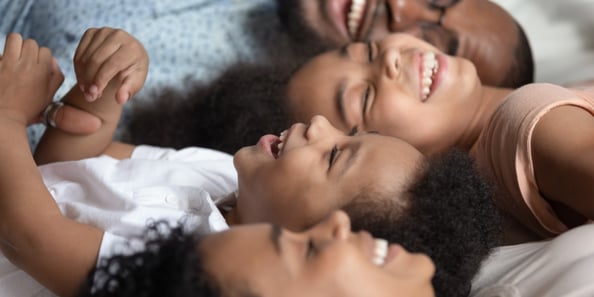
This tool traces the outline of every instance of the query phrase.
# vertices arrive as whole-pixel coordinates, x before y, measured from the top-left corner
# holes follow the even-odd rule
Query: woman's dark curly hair
[[[204,269],[197,248],[200,238],[193,234],[185,232],[182,227],[171,227],[166,221],[158,221],[148,226],[140,240],[146,244],[144,250],[125,255],[116,255],[102,260],[90,275],[79,296],[84,297],[122,297],[126,296],[143,297],[159,297],[166,296],[189,297],[209,297],[222,296],[221,291],[218,286]]]
[[[264,134],[277,134],[289,127],[293,123],[293,119],[289,114],[288,105],[282,98],[293,68],[292,65],[280,63],[274,66],[238,64],[228,70],[219,78],[209,85],[188,81],[189,91],[166,89],[155,95],[155,99],[136,100],[133,104],[129,120],[121,125],[125,129],[123,140],[133,144],[146,144],[177,148],[192,146],[206,147],[233,154],[242,147],[255,144]]]
[[[384,238],[391,242],[399,243],[412,252],[420,252],[430,256],[436,267],[436,273],[432,281],[437,297],[456,297],[467,296],[470,291],[471,280],[478,270],[482,262],[489,254],[492,248],[498,245],[502,231],[500,214],[494,203],[494,189],[489,181],[478,172],[472,159],[467,153],[453,149],[443,154],[432,157],[423,161],[417,174],[404,192],[384,193],[367,189],[363,197],[358,198],[344,209],[351,216],[353,230],[367,230],[377,237]]]

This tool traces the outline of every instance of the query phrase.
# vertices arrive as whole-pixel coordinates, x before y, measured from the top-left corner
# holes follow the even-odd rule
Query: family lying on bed
[[[392,36],[379,43],[350,45],[341,50],[320,56],[297,71],[285,90],[287,101],[277,101],[291,107],[291,120],[323,113],[342,133],[322,117],[312,117],[308,125],[296,124],[280,136],[263,136],[257,146],[240,150],[234,159],[239,182],[235,205],[219,205],[224,210],[218,214],[215,195],[205,190],[187,189],[192,181],[183,176],[170,176],[187,157],[194,164],[204,158],[224,158],[223,154],[197,149],[177,152],[142,146],[137,148],[110,142],[122,107],[115,99],[122,83],[137,71],[146,75],[142,46],[119,46],[137,42],[123,31],[105,28],[84,36],[77,54],[81,79],[93,77],[103,64],[113,76],[124,69],[126,74],[110,83],[95,102],[88,101],[77,86],[64,98],[65,103],[91,112],[101,118],[101,127],[91,135],[77,136],[50,128],[36,151],[36,159],[42,163],[84,159],[79,161],[44,165],[40,171],[56,177],[42,180],[27,149],[25,126],[37,120],[60,82],[59,72],[48,50],[12,35],[7,41],[3,58],[2,85],[6,90],[2,99],[3,142],[2,199],[2,252],[47,286],[60,294],[71,295],[77,293],[85,276],[110,243],[116,247],[123,237],[132,237],[130,224],[140,218],[121,216],[121,223],[111,221],[114,217],[108,214],[104,222],[93,222],[92,217],[104,207],[109,211],[118,206],[139,216],[123,202],[107,207],[119,192],[113,189],[99,197],[81,197],[96,200],[99,209],[82,215],[75,206],[60,209],[71,219],[64,218],[45,186],[62,179],[79,178],[85,169],[93,174],[95,166],[113,177],[107,181],[101,172],[96,178],[111,186],[114,181],[126,183],[137,174],[148,175],[155,164],[134,166],[134,158],[148,162],[163,160],[175,167],[165,175],[168,179],[181,178],[172,190],[163,189],[153,180],[142,178],[150,191],[127,192],[149,208],[158,207],[148,195],[159,190],[166,209],[179,208],[152,219],[166,219],[173,223],[182,218],[188,226],[208,224],[210,233],[226,223],[272,222],[296,231],[314,227],[295,237],[304,239],[301,249],[304,261],[325,255],[316,236],[329,228],[330,238],[344,244],[366,237],[365,233],[345,236],[344,214],[332,212],[340,207],[352,216],[354,225],[428,254],[438,266],[433,282],[437,295],[468,293],[470,280],[480,261],[497,239],[498,221],[492,202],[497,201],[505,211],[529,228],[537,229],[528,223],[535,220],[544,225],[542,215],[531,204],[546,206],[546,201],[528,201],[524,204],[533,211],[518,214],[501,200],[511,189],[500,186],[495,199],[466,156],[449,150],[453,147],[468,150],[488,176],[498,178],[475,154],[474,144],[502,100],[506,90],[483,90],[470,63],[443,55],[427,44],[409,37]],[[183,230],[173,229],[163,245],[163,253],[182,253],[198,264],[197,255],[202,255],[209,280],[228,290],[253,290],[266,296],[267,288],[261,286],[262,279],[239,281],[251,276],[228,263],[215,262],[218,250],[210,249],[235,233],[249,232],[249,226],[205,237],[198,246],[194,236],[179,236]],[[548,134],[574,141],[593,129],[591,114],[585,117],[581,111],[592,108],[587,91],[571,91],[552,86],[532,85],[515,92],[509,98],[528,98],[530,88],[545,89],[546,95],[560,94],[572,102],[549,113],[528,129],[549,148]],[[372,104],[406,104],[457,103],[438,99],[449,89],[457,92],[464,108],[429,108],[431,112],[443,111],[448,118],[432,127],[446,131],[427,131],[426,139],[400,131],[397,120],[407,121],[406,113],[397,118],[378,116],[368,120],[362,118],[377,108]],[[568,168],[572,193],[587,198],[579,201],[563,201],[566,195],[548,194],[545,184],[537,184],[548,199],[566,204],[574,216],[561,218],[564,225],[574,226],[589,218],[592,167],[585,158],[572,163],[582,169]],[[390,273],[389,285],[402,284],[403,288],[388,288],[385,294],[421,283],[427,291],[413,289],[413,293],[431,295],[430,269],[419,272],[419,279],[410,278],[410,266],[403,275],[391,269],[390,260],[407,253],[388,252],[385,265],[374,269]],[[112,257],[111,267],[133,269],[124,275],[136,276],[154,269],[162,273],[162,267],[135,261],[131,268],[118,265],[115,261],[138,257],[158,258],[159,247],[128,256]],[[348,79],[343,83],[329,72],[323,81],[301,82],[313,76],[306,71],[326,62],[347,68]],[[88,290],[134,290],[110,275],[113,270],[100,268]],[[553,146],[552,154],[535,154],[534,165],[538,178],[554,178],[538,171],[539,166],[555,168],[546,156],[564,156],[566,147]],[[540,125],[550,121],[566,121],[576,127],[576,133],[549,131],[539,134]],[[354,288],[308,284],[307,288],[319,293],[331,287],[338,294],[356,294],[363,286],[358,282]],[[216,180],[214,188],[234,177],[227,172],[204,173],[206,182]],[[192,285],[199,283],[195,270],[188,273],[191,279],[169,289],[200,290]],[[330,279],[352,287],[354,277],[342,274],[338,267]],[[400,90],[415,99],[383,101],[381,96]],[[415,135],[438,118],[432,115],[420,119],[422,124],[413,124]],[[383,251],[382,243],[368,244],[363,268],[374,262],[369,246]],[[130,66],[111,62],[123,56],[140,58]],[[591,145],[582,138],[580,155],[573,151],[570,157],[584,156]],[[155,224],[147,236],[161,242],[159,224]],[[333,99],[343,97],[344,114],[338,115]],[[439,255],[447,245],[446,239],[452,241],[445,262],[440,263]],[[291,232],[268,227],[270,239]],[[449,71],[462,70],[464,79],[453,82]],[[198,202],[185,201],[177,196],[185,193],[200,197]],[[299,83],[305,83],[314,94],[300,95]],[[386,275],[364,271],[374,281],[382,280]],[[282,285],[283,292],[291,293],[290,288],[301,288],[290,284]],[[378,135],[363,131],[376,131],[406,140]],[[197,219],[184,213],[197,208]],[[320,206],[318,196],[331,200]],[[521,197],[516,197],[515,205],[524,205]],[[460,113],[472,105],[474,109],[464,115]],[[235,287],[221,286],[231,279]],[[180,267],[174,272],[181,273],[189,269]],[[374,284],[364,292],[381,287]],[[295,176],[296,170],[304,170],[303,174]],[[440,134],[453,138],[439,139]],[[274,200],[265,196],[275,193]],[[316,226],[328,214],[328,219]],[[228,192],[235,190],[227,184]]]
[[[194,295],[201,290],[221,290],[227,294],[250,292],[269,296],[280,287],[289,295],[309,289],[318,294],[361,295],[360,291],[380,295],[399,291],[426,296],[433,296],[432,279],[436,292],[468,292],[471,278],[498,237],[498,216],[487,184],[478,174],[467,156],[454,151],[436,158],[426,158],[410,145],[395,138],[366,133],[346,134],[333,128],[323,117],[314,117],[308,125],[295,124],[282,136],[264,136],[258,145],[240,150],[233,161],[238,171],[236,178],[229,155],[204,149],[193,148],[177,151],[152,147],[133,147],[111,141],[122,106],[116,98],[128,80],[146,76],[146,54],[134,39],[119,29],[90,30],[83,38],[75,59],[81,80],[97,75],[95,69],[115,74],[130,68],[126,76],[113,79],[96,102],[89,102],[79,87],[74,87],[62,102],[90,112],[101,118],[101,127],[92,134],[80,136],[49,128],[34,154],[38,163],[60,162],[37,167],[27,147],[26,126],[37,120],[61,81],[61,75],[48,50],[14,34],[8,37],[2,60],[3,97],[2,102],[3,139],[2,206],[2,252],[11,260],[57,294],[71,296],[79,293],[85,277],[101,256],[124,250],[124,239],[140,235],[147,219],[162,220],[175,224],[182,220],[186,228],[200,230],[202,235],[226,229],[227,225],[271,221],[275,227],[261,225],[235,229],[198,241],[195,234],[186,234],[174,228],[160,246],[160,224],[156,224],[147,237],[156,241],[131,258],[117,256],[102,265],[87,290],[123,291],[135,295],[141,290],[149,290],[158,295]],[[387,245],[386,239],[375,239],[363,231],[351,234],[349,221],[339,207],[351,214],[355,224],[389,240],[430,256],[437,267],[435,278],[433,264],[426,256],[410,255],[399,244]],[[248,249],[246,239],[263,238],[255,248],[260,254],[281,251],[287,258],[280,267],[268,264]],[[214,205],[222,196],[236,191],[230,205]],[[112,63],[128,56],[133,64]],[[172,263],[168,253],[184,256]],[[233,263],[247,261],[240,271]],[[295,234],[276,225],[293,230],[309,230]],[[274,275],[274,281],[265,281],[264,275]],[[371,278],[364,286],[357,282],[364,278]],[[198,273],[198,268],[208,272],[206,277]],[[309,283],[304,287],[297,276]],[[271,245],[269,237],[280,243]]]

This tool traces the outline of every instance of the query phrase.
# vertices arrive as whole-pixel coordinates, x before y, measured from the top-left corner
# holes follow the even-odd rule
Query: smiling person
[[[487,85],[506,87],[517,87],[533,82],[534,70],[532,55],[529,43],[521,27],[508,12],[490,0],[319,0],[315,1],[303,0],[277,0],[281,20],[296,39],[303,41],[321,42],[336,47],[355,41],[379,40],[394,32],[402,32],[409,33],[428,42],[445,54],[466,58],[474,63],[482,82]]]
[[[421,297],[435,296],[431,282],[435,267],[428,256],[421,254],[412,254],[398,244],[388,244],[385,240],[373,238],[368,232],[351,232],[349,217],[343,211],[333,211],[329,216],[306,231],[295,233],[276,225],[258,224],[238,226],[222,232],[206,236],[200,236],[178,227],[170,228],[162,223],[151,225],[140,240],[146,242],[144,249],[133,254],[109,258],[102,262],[91,277],[86,296],[304,296],[360,296],[370,294],[374,296],[392,296],[396,291],[400,296]]]
[[[594,143],[591,136],[594,132],[594,90],[592,86],[570,89],[548,84],[531,84],[516,90],[488,87],[481,83],[473,63],[466,59],[447,55],[430,45],[411,36],[391,35],[378,42],[355,43],[314,58],[295,73],[287,89],[289,104],[297,120],[307,118],[315,114],[323,114],[335,125],[344,131],[357,127],[361,131],[374,131],[403,139],[428,155],[443,152],[453,147],[469,151],[484,171],[496,181],[501,192],[498,201],[516,220],[529,229],[532,237],[549,237],[594,219],[594,155]]]
[[[435,158],[426,158],[412,146],[396,138],[367,133],[347,134],[335,128],[323,117],[314,117],[309,125],[295,124],[281,136],[265,135],[256,145],[239,150],[234,158],[224,153],[201,148],[173,149],[129,145],[111,141],[122,107],[119,97],[122,85],[140,83],[148,69],[146,53],[137,40],[117,28],[91,29],[83,36],[76,59],[78,75],[96,75],[96,71],[117,74],[121,67],[134,70],[127,72],[129,80],[114,75],[100,98],[90,103],[79,87],[74,87],[62,102],[95,114],[102,121],[99,130],[91,135],[76,136],[51,127],[47,130],[35,154],[36,165],[27,147],[26,125],[42,111],[57,88],[57,83],[41,89],[30,87],[52,77],[43,64],[28,68],[19,66],[18,60],[36,61],[36,43],[12,35],[7,41],[7,54],[1,61],[1,87],[6,90],[0,100],[2,159],[0,205],[0,247],[7,258],[49,289],[62,296],[71,296],[77,292],[87,273],[99,259],[116,254],[124,241],[144,231],[147,221],[163,220],[173,224],[181,223],[202,234],[225,230],[231,225],[261,222],[278,224],[290,230],[303,230],[316,224],[336,209],[343,208],[352,217],[354,230],[367,230],[377,237],[400,244],[409,251],[425,253],[435,262],[436,270],[432,283],[438,296],[452,292],[467,294],[470,282],[480,263],[498,239],[499,217],[492,201],[491,188],[478,173],[468,156],[455,151]],[[132,65],[121,62],[124,57],[132,58]],[[19,78],[18,83],[8,83]]]

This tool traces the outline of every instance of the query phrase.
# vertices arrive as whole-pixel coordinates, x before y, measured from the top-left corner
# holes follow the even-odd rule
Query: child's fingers
[[[60,68],[57,59],[54,57],[52,57],[52,73],[53,71],[51,86],[55,93],[63,82],[64,81],[64,77],[63,73]]]
[[[53,57],[49,48],[45,47],[41,47],[38,51],[38,55],[37,62],[40,64],[44,64],[48,65],[48,69],[53,70]]]
[[[126,83],[127,79],[120,87],[116,94],[116,102],[123,105],[124,104],[132,97],[131,87],[130,87],[129,83]]]
[[[89,45],[90,45],[94,38],[95,33],[99,30],[97,29],[93,28],[86,30],[78,45],[73,60],[75,63],[80,60],[82,59],[82,57],[86,52]]]
[[[21,60],[28,62],[26,63],[36,64],[40,61],[38,61],[39,51],[39,47],[36,41],[32,39],[28,39],[23,42],[21,57]]]
[[[116,101],[121,104],[124,104],[140,90],[144,84],[148,70],[140,68],[143,67],[140,63],[135,63],[130,67],[126,69],[119,74],[121,78],[121,85],[116,95]]]
[[[84,70],[85,76],[91,80],[85,82],[89,85],[93,85],[97,87],[99,93],[102,93],[107,84],[123,69],[130,66],[130,57],[126,57],[118,51],[122,45],[110,43],[105,43],[102,47],[97,50],[92,58],[94,62],[87,64]],[[95,63],[95,61],[103,61],[100,63]]]
[[[23,40],[21,35],[17,33],[12,33],[7,36],[5,44],[4,51],[3,56],[4,54],[5,59],[10,60],[14,60],[18,59],[21,55],[21,52],[23,44]]]
[[[82,54],[76,62],[81,62],[84,64],[91,62],[93,57],[95,53],[103,44],[112,33],[113,35],[113,30],[108,29],[104,28],[96,31],[93,35],[92,39]]]
[[[98,30],[93,33],[92,39],[75,61],[75,67],[79,84],[80,85],[88,100],[94,100],[99,96],[104,88],[100,88],[93,83],[98,68],[104,63],[107,58],[117,51],[118,45],[109,42],[109,38],[113,34],[113,30],[104,28]]]

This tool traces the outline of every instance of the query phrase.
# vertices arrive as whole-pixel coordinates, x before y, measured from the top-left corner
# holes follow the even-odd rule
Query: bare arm
[[[74,160],[96,156],[106,153],[122,158],[129,157],[133,147],[120,145],[112,147],[112,139],[122,111],[122,104],[141,88],[145,81],[148,70],[148,56],[142,45],[130,35],[122,30],[110,28],[88,29],[80,43],[74,59],[79,86],[75,86],[63,99],[64,103],[96,115],[101,120],[101,126],[96,132],[86,135],[75,135],[56,128],[48,128],[41,140],[35,153],[35,158],[38,164],[42,164],[59,161]],[[80,89],[86,89],[85,93]]]
[[[535,175],[539,187],[544,196],[551,200],[559,202],[569,207],[569,214],[564,216],[566,222],[585,218],[594,219],[594,116],[583,109],[573,106],[561,106],[552,110],[541,119],[535,129],[532,142]],[[557,211],[563,213],[563,209],[556,207]]]
[[[61,79],[56,79],[56,67],[50,52],[47,48],[39,48],[33,40],[23,41],[19,35],[12,34],[7,37],[4,55],[0,60],[0,165],[0,234],[0,248],[7,258],[57,294],[64,296],[74,296],[90,270],[95,264],[102,234],[98,229],[69,220],[62,216],[56,204],[44,184],[30,152],[26,131],[27,124],[35,122],[45,105],[49,103],[60,83]]]

